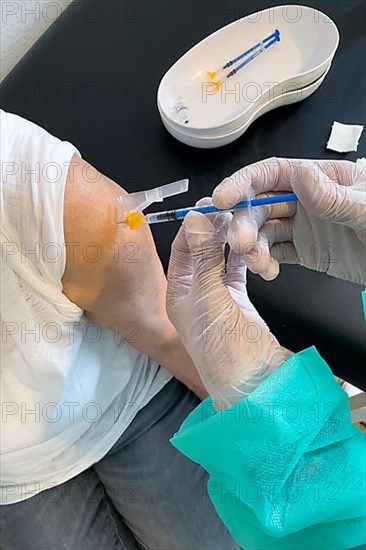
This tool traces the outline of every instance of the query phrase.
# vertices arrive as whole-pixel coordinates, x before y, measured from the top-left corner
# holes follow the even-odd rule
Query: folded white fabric
[[[364,127],[361,125],[354,125],[344,124],[334,121],[332,127],[330,137],[327,144],[327,148],[337,152],[345,153],[346,152],[357,151],[358,144]]]

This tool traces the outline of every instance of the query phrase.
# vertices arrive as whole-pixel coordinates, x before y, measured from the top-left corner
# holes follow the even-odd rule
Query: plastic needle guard
[[[135,193],[120,196],[116,199],[119,206],[118,219],[118,223],[123,223],[133,230],[136,229],[145,223],[145,219],[142,213],[143,210],[155,202],[162,202],[165,198],[186,192],[189,186],[189,179],[185,179],[174,182],[152,189]]]

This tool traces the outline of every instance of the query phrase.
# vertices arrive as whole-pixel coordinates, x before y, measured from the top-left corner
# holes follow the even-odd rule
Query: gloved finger
[[[364,157],[356,160],[356,163],[351,163],[353,164],[352,169],[352,175],[351,177],[352,181],[351,185],[356,185],[356,186],[362,182],[364,185],[366,181],[366,160]],[[346,175],[342,172],[342,180],[346,179]]]
[[[212,196],[214,205],[219,208],[229,208],[235,204],[243,200],[247,200],[250,191],[255,195],[271,191],[288,191],[292,189],[288,174],[289,169],[287,159],[272,157],[244,167],[229,177],[224,179],[215,189]]]
[[[203,301],[209,294],[212,298],[207,305],[207,309],[212,308],[212,315],[216,316],[215,307],[215,303],[225,303],[229,296],[228,291],[224,283],[224,277],[225,261],[222,246],[214,227],[210,220],[205,215],[195,212],[190,212],[185,218],[183,226],[185,230],[185,234],[190,250],[194,267],[194,275],[193,284],[198,285],[198,295]]]
[[[232,214],[229,212],[218,212],[220,213],[209,214],[209,219],[213,225],[220,241],[221,241],[223,245],[227,242],[227,236],[228,228],[232,219]],[[204,197],[196,202],[196,206],[212,205],[212,197]]]
[[[224,256],[221,242],[214,226],[208,217],[197,212],[189,212],[185,218],[183,224],[186,240],[191,254],[194,267],[196,274],[202,272],[206,273],[212,270],[218,270],[221,275],[224,269]]]
[[[230,250],[226,267],[226,284],[231,296],[240,309],[242,316],[249,320],[250,315],[254,315],[255,319],[259,315],[250,300],[247,290],[247,268],[241,255],[236,253],[232,248]]]
[[[294,177],[292,183],[294,191],[307,212],[319,218],[351,227],[356,230],[364,230],[366,227],[365,215],[366,197],[366,192],[361,190],[356,191],[350,186],[344,186],[333,180],[323,173],[317,173],[317,181],[314,176],[314,162],[307,161],[302,164],[300,176]]]
[[[168,273],[171,277],[184,277],[193,274],[193,267],[192,258],[186,238],[184,229],[182,224],[172,244],[170,261]],[[210,220],[219,236],[220,240],[226,238],[227,228],[232,217],[231,212],[222,212],[210,216]],[[196,206],[203,206],[208,204],[212,204],[212,197],[204,197],[196,202]]]
[[[193,263],[189,247],[186,238],[183,226],[181,226],[172,244],[167,276],[168,285],[167,290],[167,305],[174,303],[178,299],[183,297],[189,290],[193,275]]]
[[[191,253],[186,239],[184,227],[182,225],[172,244],[168,272],[169,293],[170,295],[174,292],[182,297],[184,285],[188,291],[190,284],[190,279],[193,274],[193,263]],[[228,227],[232,218],[232,213],[225,212],[210,215],[210,220],[214,227],[219,239],[224,247],[227,237],[227,233]],[[195,204],[198,206],[212,204],[212,197],[204,197]]]
[[[296,214],[297,208],[296,202],[286,202],[247,209],[235,212],[228,231],[228,241],[230,246],[245,257],[247,253],[251,253],[254,246],[257,241],[260,228],[270,219],[285,218],[289,218]],[[260,196],[274,196],[273,192]]]
[[[262,278],[268,281],[275,279],[278,275],[280,270],[278,261],[274,258],[271,251],[273,244],[278,243],[285,242],[293,240],[293,228],[292,221],[287,218],[282,219],[276,219],[267,221],[261,229],[258,235],[257,248],[254,252],[248,254],[244,259],[246,264],[251,272],[261,275]]]
[[[329,180],[337,182],[340,185],[347,186],[351,186],[357,181],[364,170],[364,163],[365,159],[359,159],[355,162],[346,160],[337,160],[321,159],[312,161],[314,164],[313,169],[312,167],[315,182],[319,181],[320,177],[326,176]]]
[[[241,255],[237,253],[234,249],[230,249],[226,266],[226,284],[231,287],[241,292],[246,292],[246,273],[247,269],[243,259]]]
[[[271,257],[275,260],[280,264],[296,264],[301,265],[300,258],[296,249],[292,242],[285,242],[279,243],[274,244],[271,248]]]

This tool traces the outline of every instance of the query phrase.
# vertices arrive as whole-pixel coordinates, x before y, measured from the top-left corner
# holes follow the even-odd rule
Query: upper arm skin
[[[126,338],[133,333],[134,339],[131,345],[140,351],[161,362],[164,351],[169,342],[177,338],[175,330],[167,317],[165,305],[166,293],[166,279],[157,254],[150,229],[145,225],[133,231],[124,224],[117,224],[117,197],[126,192],[110,179],[100,173],[86,162],[75,155],[69,170],[65,192],[64,215],[64,230],[67,253],[66,267],[62,281],[64,294],[86,312],[90,320],[102,326],[116,330]]]

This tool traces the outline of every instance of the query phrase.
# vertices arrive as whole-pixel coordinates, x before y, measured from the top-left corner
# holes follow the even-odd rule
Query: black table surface
[[[358,152],[344,155],[325,150],[325,146],[333,120],[357,124],[365,121],[365,68],[366,34],[364,28],[366,4],[363,0],[304,1],[303,4],[323,11],[334,20],[340,31],[340,44],[328,76],[317,92],[305,101],[277,109],[259,118],[239,140],[222,148],[210,150],[193,149],[178,142],[163,129],[156,105],[156,93],[160,79],[174,62],[197,42],[222,26],[246,15],[284,2],[212,0],[84,0],[75,0],[41,38],[1,84],[2,108],[32,120],[60,138],[71,141],[88,161],[131,192],[155,186],[186,177],[190,178],[190,192],[183,197],[170,199],[164,203],[164,208],[193,204],[201,197],[209,195],[217,183],[244,165],[272,156],[303,158],[355,159],[365,155],[365,132],[361,139]],[[365,325],[362,308],[361,287],[295,266],[283,266],[276,281],[269,283],[250,275],[248,283],[251,298],[282,344],[296,351],[314,344],[336,373],[365,389]],[[173,223],[153,227],[159,253],[166,268],[171,244],[178,227]],[[40,15],[51,18],[50,11]]]

